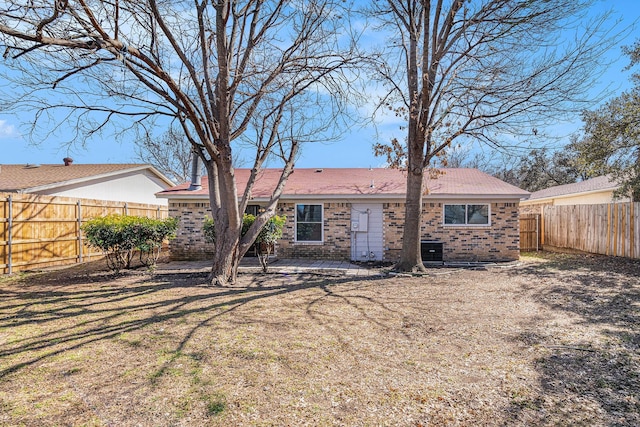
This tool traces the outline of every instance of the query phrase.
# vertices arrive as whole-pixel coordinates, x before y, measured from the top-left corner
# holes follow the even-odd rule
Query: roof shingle
[[[74,164],[67,166],[60,164],[34,165],[13,164],[2,164],[0,168],[0,191],[9,192],[29,192],[41,188],[68,184],[120,173],[145,169],[153,169],[150,165],[136,164]],[[162,179],[167,179],[158,174]],[[168,185],[171,182],[167,180]]]
[[[606,175],[585,180],[580,182],[555,186],[551,187],[531,193],[529,200],[542,199],[550,198],[565,195],[582,193],[605,190],[617,189],[619,185],[615,183],[609,175]]]
[[[397,198],[404,197],[406,190],[406,172],[397,169],[379,168],[370,169],[362,168],[333,168],[313,169],[296,168],[289,178],[282,196],[283,199],[307,196],[340,196],[347,196]],[[442,172],[435,178],[425,177],[427,193],[434,196],[465,196],[469,197],[510,196],[517,198],[525,197],[530,193],[475,169],[463,169],[448,168],[438,170]],[[256,181],[252,195],[254,199],[268,198],[276,184],[281,172],[281,169],[264,169]],[[189,191],[189,183],[184,183],[156,194],[160,197],[177,198],[203,198],[208,197],[208,182],[205,176],[202,180],[202,190]],[[244,190],[250,173],[250,169],[235,169],[236,180],[239,194]]]

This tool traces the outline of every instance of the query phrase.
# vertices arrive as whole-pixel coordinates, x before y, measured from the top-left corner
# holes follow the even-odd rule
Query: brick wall
[[[286,216],[287,220],[283,232],[283,238],[277,243],[277,255],[282,258],[308,258],[323,259],[346,260],[350,259],[351,244],[350,239],[351,203],[332,203],[323,203],[324,243],[317,243],[295,242],[295,203],[279,203],[278,214]],[[313,204],[322,202],[307,202]]]
[[[196,260],[211,259],[213,254],[214,249],[213,244],[206,243],[202,229],[205,218],[211,217],[210,203],[206,202],[202,202],[176,203],[170,202],[168,212],[170,217],[175,217],[179,219],[177,234],[176,238],[169,242],[170,256],[172,260]]]
[[[423,215],[421,231],[421,240],[431,240],[444,242],[443,249],[443,261],[502,261],[515,260],[519,258],[519,215],[517,203],[491,203],[491,226],[485,226],[443,225],[443,203],[435,202],[423,203]],[[385,203],[383,207],[384,211],[384,223],[385,243],[388,249],[385,254],[385,260],[392,261],[398,260],[402,246],[402,236],[404,220],[404,203]]]
[[[503,261],[519,259],[519,215],[517,203],[491,203],[491,226],[443,226],[443,203],[439,202],[423,203],[423,222],[420,240],[435,240],[444,242],[444,261]],[[351,243],[350,222],[351,204],[343,202],[326,202],[324,206],[324,243],[302,243],[294,241],[295,227],[295,203],[281,203],[277,210],[278,215],[285,215],[287,219],[283,231],[283,238],[277,243],[276,254],[282,258],[307,258],[349,260],[351,251]],[[205,218],[210,215],[209,203],[169,203],[169,216],[180,218],[177,236],[170,244],[171,255],[172,259],[203,259],[210,258],[213,250],[213,245],[205,243],[202,227]],[[402,228],[404,224],[404,203],[383,203],[383,229],[385,251],[383,261],[397,261],[402,245]]]

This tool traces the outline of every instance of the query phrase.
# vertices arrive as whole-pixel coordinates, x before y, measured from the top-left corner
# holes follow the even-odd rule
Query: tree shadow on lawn
[[[539,424],[545,424],[546,414],[561,414],[566,425],[640,425],[640,316],[640,261],[593,255],[548,255],[549,261],[529,266],[512,273],[523,276],[530,281],[525,287],[541,305],[563,317],[570,316],[571,326],[566,330],[550,321],[537,322],[528,326],[530,330],[516,339],[530,345],[539,345],[548,350],[535,363],[540,376],[540,395],[530,399],[514,402],[512,410],[516,418]]]
[[[105,340],[111,340],[121,335],[195,315],[202,318],[182,336],[173,353],[178,355],[198,330],[211,324],[214,320],[250,303],[313,288],[320,289],[325,297],[331,295],[331,286],[350,282],[355,284],[365,280],[369,282],[380,278],[308,274],[249,274],[243,285],[222,288],[209,286],[206,279],[207,273],[176,273],[160,275],[139,274],[109,275],[98,273],[86,275],[83,279],[66,277],[67,281],[55,280],[45,274],[33,282],[28,276],[9,285],[0,283],[0,294],[4,302],[0,309],[0,331],[22,330],[16,339],[0,341],[0,359],[11,357],[18,361],[0,366],[0,379],[63,353]],[[171,364],[169,359],[156,375],[160,375]]]

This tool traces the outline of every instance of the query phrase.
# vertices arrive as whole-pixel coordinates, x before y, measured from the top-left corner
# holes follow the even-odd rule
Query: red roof
[[[339,198],[404,198],[406,186],[406,171],[384,168],[369,169],[365,168],[338,168],[306,169],[296,168],[288,180],[281,199],[286,199],[330,197]],[[527,196],[528,192],[500,180],[476,169],[448,169],[441,169],[436,178],[425,177],[429,196],[454,197],[485,197],[519,198]],[[281,173],[281,169],[263,169],[256,181],[252,194],[253,199],[267,199],[275,186]],[[208,198],[208,180],[202,177],[202,190],[189,190],[189,182],[155,194],[159,197],[174,198]],[[249,177],[250,169],[235,169],[236,180],[239,194],[241,194]]]

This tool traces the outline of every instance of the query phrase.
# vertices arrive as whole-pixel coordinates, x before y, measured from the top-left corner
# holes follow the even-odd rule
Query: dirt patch
[[[638,323],[640,319],[640,263],[621,259],[578,255],[551,254],[524,258],[522,264],[508,269],[456,270],[448,274],[423,277],[361,278],[295,274],[243,274],[232,288],[207,287],[205,273],[150,274],[142,270],[114,276],[98,264],[0,279],[0,425],[178,426],[221,425],[423,425],[640,425],[640,367]]]

